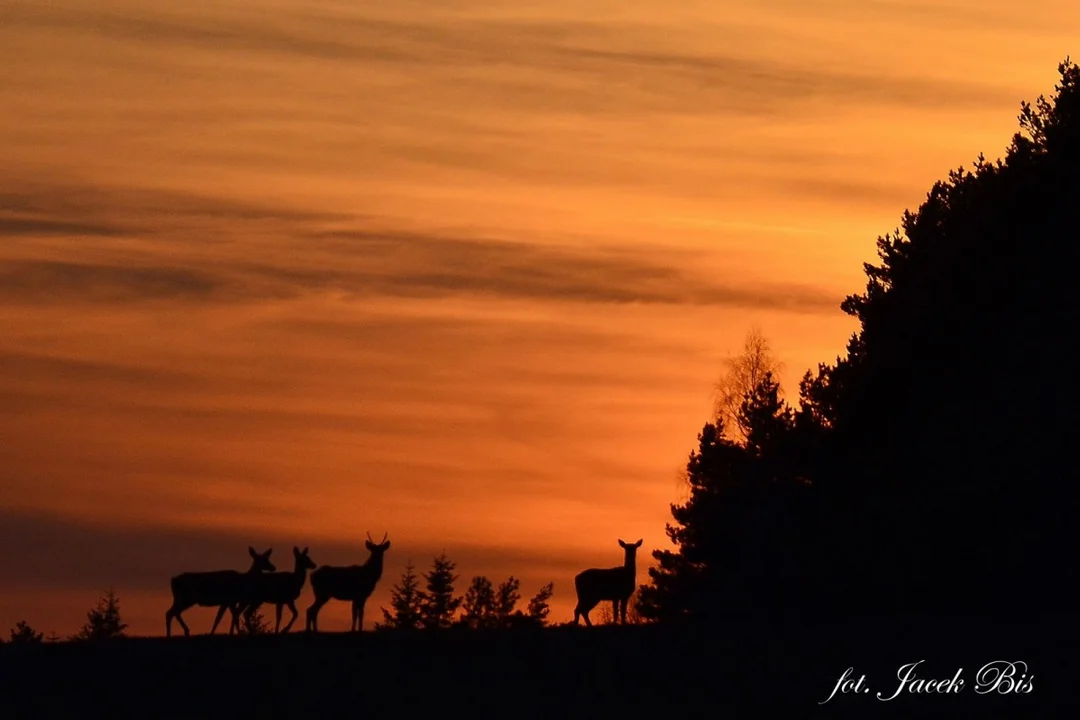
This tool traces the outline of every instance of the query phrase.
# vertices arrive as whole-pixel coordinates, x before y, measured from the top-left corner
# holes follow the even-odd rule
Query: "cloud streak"
[[[237,11],[195,14],[137,6],[70,7],[60,10],[16,2],[7,20],[12,26],[83,33],[89,28],[104,39],[157,47],[161,45],[289,60],[375,65],[412,73],[420,70],[432,77],[453,77],[461,88],[485,88],[486,101],[544,109],[559,107],[592,113],[663,112],[701,114],[723,110],[746,114],[777,113],[808,100],[918,107],[982,107],[1012,96],[1012,89],[973,81],[960,83],[929,77],[883,77],[753,55],[739,42],[740,24],[716,25],[717,36],[738,52],[678,51],[656,41],[654,28],[644,23],[612,18],[603,24],[566,18],[525,21],[493,17],[439,17],[424,21],[408,18],[408,14],[371,11],[334,12],[315,8],[281,10],[258,17]],[[593,88],[607,88],[597,97]]]
[[[219,252],[179,258],[151,247],[113,262],[38,257],[0,260],[0,300],[11,305],[60,305],[74,302],[95,304],[170,301],[229,303],[293,298],[311,292],[337,291],[356,298],[385,297],[436,299],[459,296],[552,302],[726,306],[815,313],[836,313],[840,296],[810,285],[767,283],[749,284],[694,275],[685,252],[652,250],[642,246],[562,248],[530,242],[367,227],[360,221],[342,229],[344,216],[265,208],[213,199],[93,188],[79,194],[58,188],[40,195],[6,196],[7,211],[0,204],[0,227],[13,237],[34,237],[40,227],[96,228],[102,236],[157,234],[185,248],[199,248],[205,235],[176,218],[210,218],[204,233],[219,232],[218,242],[245,234],[243,244]],[[12,211],[37,213],[34,221],[21,224]],[[256,256],[289,255],[289,262],[250,260]],[[120,198],[116,204],[86,201]],[[82,202],[60,201],[71,196],[85,198]],[[100,257],[100,249],[82,254]],[[262,223],[245,230],[247,221]]]

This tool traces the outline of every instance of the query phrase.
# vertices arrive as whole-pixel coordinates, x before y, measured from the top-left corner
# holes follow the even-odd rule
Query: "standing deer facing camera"
[[[574,613],[574,625],[579,624],[579,619],[583,616],[586,626],[592,626],[588,613],[602,601],[613,601],[613,621],[626,623],[627,603],[636,588],[636,569],[635,558],[637,549],[642,545],[643,540],[639,539],[636,543],[629,544],[620,539],[618,544],[625,550],[624,566],[607,569],[588,569],[575,576],[575,584],[578,600]]]
[[[312,572],[311,583],[316,601],[308,608],[306,631],[317,631],[317,619],[319,611],[331,599],[352,602],[352,616],[351,631],[362,631],[364,606],[382,575],[383,567],[383,557],[391,544],[384,532],[383,542],[377,544],[372,541],[369,533],[365,545],[371,554],[365,564],[341,567],[323,566]]]
[[[245,597],[241,610],[245,616],[250,618],[263,603],[274,604],[276,612],[275,633],[287,633],[297,618],[298,612],[295,603],[302,591],[307,577],[307,571],[315,569],[317,565],[309,558],[307,546],[302,551],[297,547],[293,547],[294,569],[290,572],[276,572],[257,575],[249,588],[250,594]],[[282,607],[287,605],[292,615],[285,627],[281,628]],[[241,616],[239,611],[235,617]]]

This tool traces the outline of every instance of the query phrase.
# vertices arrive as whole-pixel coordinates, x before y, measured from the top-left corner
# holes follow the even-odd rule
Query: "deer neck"
[[[381,577],[383,569],[383,553],[373,553],[365,565],[368,574],[372,581],[377,582]]]
[[[636,559],[634,556],[630,556],[625,559],[624,565],[624,569],[628,577],[632,579],[636,578]]]
[[[307,566],[297,561],[294,568],[292,575],[293,580],[300,586],[302,587],[306,580]]]

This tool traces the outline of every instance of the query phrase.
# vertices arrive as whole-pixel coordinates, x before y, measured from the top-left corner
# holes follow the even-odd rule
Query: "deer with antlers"
[[[201,572],[186,572],[173,577],[170,582],[173,598],[172,606],[166,611],[166,636],[170,638],[172,619],[177,619],[186,637],[191,633],[181,614],[192,606],[219,608],[210,633],[214,634],[226,610],[232,610],[232,621],[230,625],[230,635],[237,628],[240,606],[255,577],[264,572],[275,572],[276,568],[269,559],[273,548],[259,554],[253,547],[248,548],[253,561],[248,571],[244,573],[232,570]]]
[[[619,539],[619,545],[624,549],[625,557],[623,566],[609,569],[588,569],[575,576],[575,584],[578,600],[574,613],[574,624],[578,626],[580,617],[584,618],[586,626],[592,626],[588,613],[602,601],[613,601],[613,621],[626,623],[628,600],[636,588],[636,552],[644,540],[640,539],[635,543],[627,543]]]
[[[299,615],[295,603],[301,593],[307,578],[307,572],[316,568],[314,561],[309,558],[307,546],[302,551],[297,547],[293,547],[294,569],[290,572],[274,572],[257,575],[248,587],[250,595],[246,597],[235,617],[245,615],[250,618],[262,604],[266,603],[275,605],[276,614],[275,633],[287,633]],[[283,630],[281,627],[282,606],[287,606],[292,614]]]
[[[365,564],[340,567],[336,566],[322,566],[312,573],[311,584],[316,599],[307,611],[306,631],[317,632],[317,620],[319,611],[331,599],[352,602],[352,618],[350,631],[362,631],[364,605],[372,593],[383,572],[383,557],[391,544],[385,532],[382,542],[374,544],[369,533],[365,545],[371,554]]]

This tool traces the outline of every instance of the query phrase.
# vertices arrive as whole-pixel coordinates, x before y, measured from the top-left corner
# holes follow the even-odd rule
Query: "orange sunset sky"
[[[248,567],[247,546],[273,547],[279,570],[291,568],[291,545],[307,545],[318,564],[362,563],[365,532],[392,539],[383,580],[367,607],[369,627],[409,557],[423,571],[442,549],[457,561],[461,591],[472,575],[521,577],[523,596],[554,580],[553,621],[571,619],[575,572],[622,561],[616,539],[644,539],[639,582],[681,492],[677,475],[710,413],[712,383],[751,325],[759,325],[785,363],[784,384],[793,397],[803,371],[838,356],[855,325],[838,307],[844,295],[863,288],[862,262],[874,259],[874,243],[951,168],[1004,154],[1022,101],[1053,92],[1057,62],[1080,51],[1080,5],[1071,1],[941,0],[203,0],[0,1],[0,633],[23,618],[42,632],[74,633],[99,594],[113,586],[134,634],[163,634],[169,577],[181,571]],[[347,605],[327,605],[323,629],[347,629]],[[193,633],[208,631],[213,610],[187,612]]]

